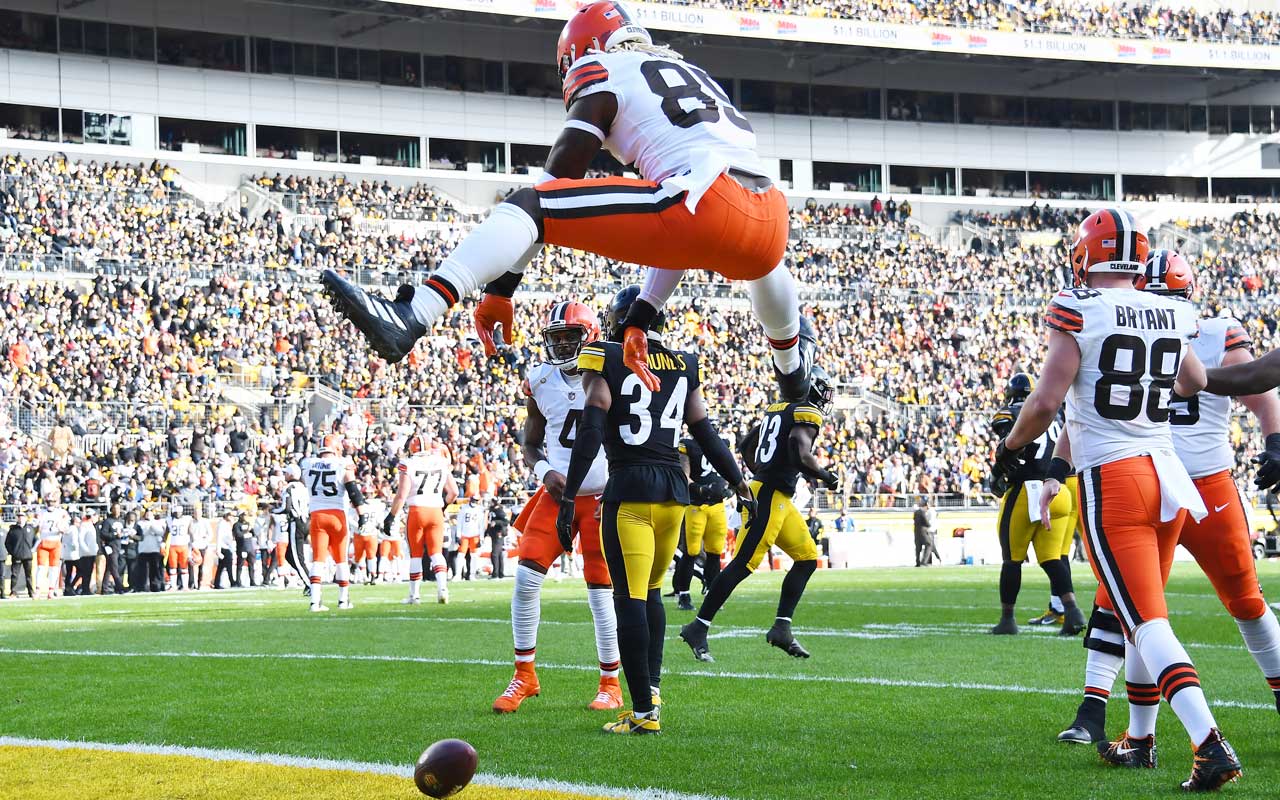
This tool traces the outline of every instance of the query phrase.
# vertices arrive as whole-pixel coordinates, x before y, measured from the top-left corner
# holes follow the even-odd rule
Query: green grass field
[[[1131,773],[1105,768],[1089,748],[1062,746],[1053,739],[1072,717],[1085,661],[1079,638],[1065,640],[1024,627],[1020,637],[994,638],[983,633],[996,617],[996,567],[818,572],[797,614],[796,632],[814,658],[797,662],[765,644],[781,575],[766,573],[746,581],[721,615],[711,644],[718,663],[697,664],[675,633],[688,616],[669,607],[662,737],[624,738],[598,732],[609,715],[584,711],[596,683],[590,618],[580,582],[548,583],[539,648],[542,693],[513,716],[495,716],[488,707],[510,678],[509,582],[454,585],[452,605],[401,606],[402,586],[356,587],[354,611],[311,616],[295,589],[0,603],[0,733],[16,737],[184,745],[407,765],[436,738],[461,737],[477,746],[482,772],[733,798],[944,797],[1121,798],[1175,794],[1192,761],[1187,739],[1167,706],[1160,713],[1160,769]],[[1240,798],[1276,797],[1280,784],[1280,714],[1233,624],[1196,568],[1179,564],[1170,585],[1173,628],[1189,647],[1219,721],[1244,761],[1245,775],[1224,792]],[[1039,569],[1027,566],[1019,618],[1039,611],[1048,587]],[[1110,707],[1109,733],[1119,732],[1127,718],[1122,687]],[[1260,565],[1263,586],[1280,584],[1280,562]],[[1078,566],[1075,576],[1082,595],[1092,595],[1093,577]]]

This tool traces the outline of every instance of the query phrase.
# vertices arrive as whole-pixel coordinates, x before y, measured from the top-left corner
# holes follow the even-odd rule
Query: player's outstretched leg
[[[620,661],[617,636],[617,624],[612,595],[612,587],[608,585],[597,585],[588,583],[588,603],[592,613],[600,672],[600,679],[596,696],[587,707],[591,710],[611,710],[623,708],[623,701],[619,679]]]
[[[538,226],[528,212],[509,201],[496,206],[486,220],[473,230],[422,286],[402,286],[392,301],[366,291],[331,270],[323,271],[321,280],[333,305],[363,333],[374,351],[391,363],[399,362],[411,351],[414,345],[450,307],[492,281],[511,271],[520,272],[537,250]]]
[[[1262,615],[1254,619],[1235,618],[1248,650],[1262,671],[1267,682],[1274,695],[1277,711],[1280,712],[1280,624],[1271,608],[1264,605]]]
[[[491,709],[498,713],[515,713],[526,698],[538,696],[541,690],[535,668],[535,658],[537,635],[540,619],[540,594],[546,571],[534,562],[521,560],[517,565],[512,599],[511,614],[515,659],[515,674],[504,691],[494,702]]]
[[[1105,730],[1107,702],[1124,660],[1125,649],[1122,629],[1118,619],[1110,611],[1095,606],[1086,631],[1084,643],[1087,653],[1083,697],[1072,724],[1057,736],[1059,742],[1078,744],[1095,744],[1106,740]]]
[[[794,611],[817,565],[816,560],[795,561],[782,584],[780,600],[774,624],[766,635],[766,640],[770,645],[780,648],[789,655],[799,658],[810,658],[809,652],[796,641],[791,630],[791,623]]]

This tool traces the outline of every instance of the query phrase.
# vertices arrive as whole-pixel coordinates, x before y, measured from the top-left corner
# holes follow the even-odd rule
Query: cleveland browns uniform
[[[355,472],[353,463],[340,453],[340,441],[336,435],[328,435],[317,456],[304,458],[300,464],[302,482],[309,492],[309,523],[312,558],[310,581],[311,611],[328,610],[321,603],[325,561],[333,564],[334,578],[339,587],[339,609],[352,608],[349,598],[349,571],[348,558],[349,534],[347,518],[348,500],[359,509],[363,509],[363,498],[355,484]]]

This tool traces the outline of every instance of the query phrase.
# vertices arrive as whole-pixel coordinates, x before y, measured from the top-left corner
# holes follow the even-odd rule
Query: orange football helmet
[[[425,429],[419,429],[409,437],[406,443],[406,449],[411,454],[415,454],[423,452],[427,450],[430,443],[430,433]]]
[[[570,368],[575,364],[579,353],[584,345],[599,340],[601,331],[596,314],[584,304],[573,301],[561,301],[552,307],[542,331],[547,363],[563,368]]]
[[[1195,294],[1196,282],[1194,269],[1186,259],[1178,252],[1165,249],[1151,250],[1147,261],[1145,273],[1137,279],[1135,285],[1137,289],[1158,294],[1177,296],[1189,299]]]
[[[342,435],[334,433],[328,434],[323,437],[319,451],[321,454],[326,453],[339,454],[342,450],[343,444]]]
[[[622,3],[611,0],[598,0],[581,7],[568,21],[562,31],[558,40],[556,61],[560,76],[564,78],[575,61],[591,52],[601,53],[624,42],[637,41],[652,44],[651,36],[645,28],[633,22],[631,16]]]
[[[1129,212],[1116,208],[1104,208],[1089,215],[1080,225],[1077,237],[1072,246],[1071,263],[1075,285],[1084,286],[1090,273],[1124,273],[1138,276],[1144,270],[1148,255],[1149,243],[1146,233],[1140,229],[1136,220]]]

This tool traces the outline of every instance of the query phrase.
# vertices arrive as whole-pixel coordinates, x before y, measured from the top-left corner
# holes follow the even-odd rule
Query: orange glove
[[[651,391],[657,392],[661,386],[660,380],[649,368],[647,362],[648,355],[647,334],[643,329],[636,327],[627,327],[624,332],[624,339],[623,362],[641,381]]]
[[[495,356],[499,347],[505,347],[513,337],[513,329],[514,307],[511,298],[487,293],[483,295],[474,313],[474,321],[478,338],[482,344],[486,356]]]

